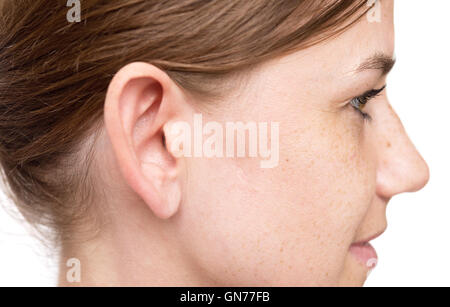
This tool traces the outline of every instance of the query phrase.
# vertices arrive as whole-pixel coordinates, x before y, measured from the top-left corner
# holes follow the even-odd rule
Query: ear
[[[166,147],[165,134],[165,125],[177,114],[176,106],[182,98],[175,83],[163,71],[148,63],[135,62],[124,67],[114,76],[109,86],[105,100],[104,111],[105,126],[123,177],[130,187],[137,193],[159,219],[166,219],[174,215],[178,210],[181,200],[181,186],[178,161]]]

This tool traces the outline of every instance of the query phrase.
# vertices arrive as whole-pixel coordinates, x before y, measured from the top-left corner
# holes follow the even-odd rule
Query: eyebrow
[[[368,70],[379,70],[381,71],[383,76],[387,75],[392,69],[394,67],[396,60],[391,57],[387,55],[382,53],[378,53],[370,57],[361,63],[357,69],[356,68],[356,72],[362,72]]]

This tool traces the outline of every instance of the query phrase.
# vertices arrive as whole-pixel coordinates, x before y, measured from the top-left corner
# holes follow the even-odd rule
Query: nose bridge
[[[429,169],[427,164],[419,153],[407,134],[402,124],[400,119],[389,103],[385,107],[382,125],[377,126],[377,154],[378,158],[377,181],[377,193],[386,198],[405,192],[414,192],[423,188],[429,180]]]

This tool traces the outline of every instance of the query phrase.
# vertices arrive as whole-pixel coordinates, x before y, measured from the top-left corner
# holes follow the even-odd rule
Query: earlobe
[[[171,81],[165,73],[152,65],[145,63],[132,63],[122,68],[115,76],[109,86],[105,100],[104,113],[105,125],[118,165],[125,180],[135,193],[136,192],[158,218],[166,219],[174,215],[178,210],[181,200],[181,189],[176,160],[166,148],[163,125],[170,120],[174,105],[170,97]]]
[[[137,189],[143,189],[143,191],[138,193],[141,197],[149,206],[156,216],[162,219],[167,219],[173,216],[178,211],[181,200],[181,188],[179,179],[179,175],[176,168],[170,169],[163,169],[155,163],[144,163],[141,167],[145,178],[142,179],[143,186]],[[150,175],[153,178],[146,178]],[[146,189],[152,189],[155,191],[148,190]]]

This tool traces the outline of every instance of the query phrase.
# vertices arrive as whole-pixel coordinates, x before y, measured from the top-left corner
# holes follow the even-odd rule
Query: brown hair
[[[30,224],[51,226],[60,239],[66,238],[73,226],[81,223],[96,192],[92,172],[92,145],[95,141],[95,135],[101,130],[104,98],[110,80],[119,69],[130,62],[143,61],[153,64],[166,72],[179,86],[200,99],[216,98],[222,95],[221,84],[232,76],[264,61],[310,46],[339,33],[361,17],[366,11],[366,1],[326,0],[209,0],[113,0],[82,0],[81,23],[69,23],[66,18],[68,8],[65,1],[29,0],[0,0],[0,163],[7,192]]]

